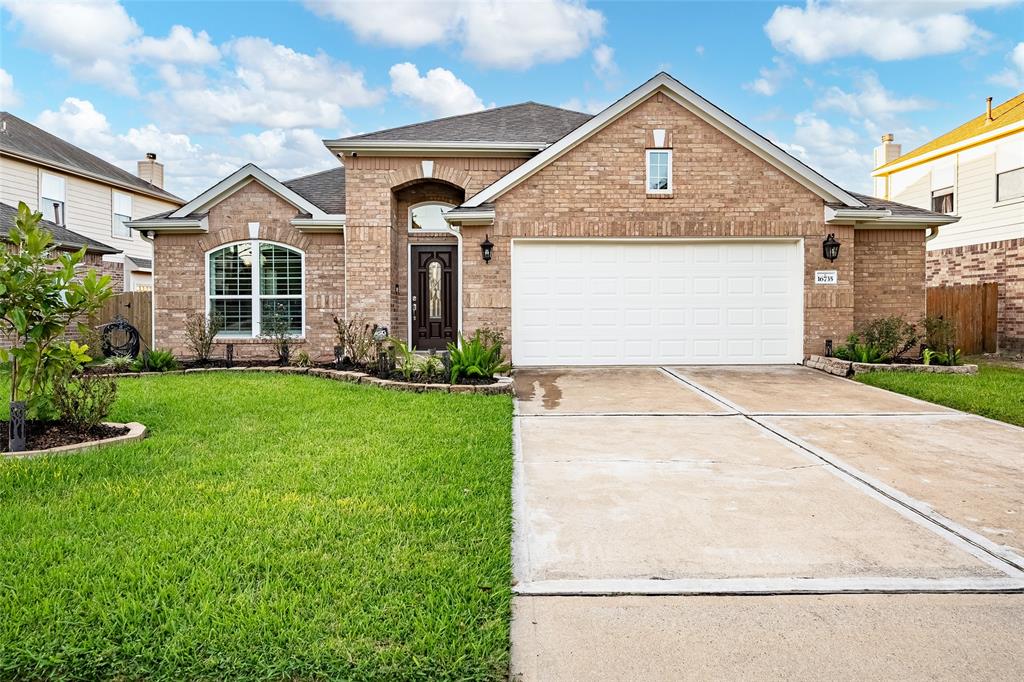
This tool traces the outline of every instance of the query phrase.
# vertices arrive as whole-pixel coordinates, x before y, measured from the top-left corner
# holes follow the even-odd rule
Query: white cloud
[[[386,93],[366,85],[363,73],[320,52],[315,55],[305,54],[263,38],[243,37],[226,44],[223,52],[234,61],[234,70],[215,83],[176,89],[169,95],[176,104],[168,114],[187,118],[200,129],[214,129],[230,125],[251,123],[267,127],[321,127],[336,128],[346,124],[343,108],[369,106],[381,101]],[[176,73],[161,74],[173,82]]]
[[[779,57],[773,57],[774,68],[763,67],[759,70],[760,77],[749,83],[743,85],[744,88],[765,96],[772,96],[777,93],[783,82],[793,75],[793,70],[787,62]]]
[[[784,6],[777,8],[765,26],[765,30],[776,49],[791,53],[808,62],[818,62],[834,58],[860,54],[882,61],[909,59],[929,55],[955,53],[980,43],[990,35],[963,15],[966,10],[1009,4],[1016,0],[951,0],[944,2],[880,2],[869,0],[837,0],[830,2],[808,0],[805,7]]]
[[[122,133],[115,132],[104,114],[97,110],[90,101],[70,97],[65,99],[57,110],[45,110],[36,120],[37,125],[131,172],[136,171],[136,162],[148,152],[154,152],[166,168],[166,189],[189,199],[249,161],[256,163],[276,177],[286,179],[329,168],[336,163],[325,149],[317,132],[309,128],[271,129],[238,137],[225,136],[214,138],[209,145],[200,144],[187,134],[167,131],[153,124],[131,128]]]
[[[167,37],[160,39],[147,36],[140,39],[134,47],[134,54],[140,58],[165,62],[203,64],[217,62],[220,57],[219,51],[212,43],[209,35],[204,30],[194,34],[192,29],[179,25],[174,25],[171,29]]]
[[[22,37],[26,46],[49,52],[54,62],[80,80],[99,84],[121,94],[134,95],[139,91],[131,66],[138,61],[209,63],[219,60],[219,53],[206,32],[194,33],[190,28],[175,25],[165,39],[143,36],[143,31],[117,0],[64,1],[46,2],[44,12],[42,3],[20,0],[3,0],[3,5],[22,28]]]
[[[12,76],[4,69],[0,67],[0,109],[8,110],[20,104],[21,99],[14,87],[14,81]]]
[[[593,61],[593,69],[595,74],[604,81],[609,81],[615,78],[619,73],[619,68],[614,58],[614,49],[605,44],[600,44],[592,51]]]
[[[429,45],[448,46],[453,40],[461,43],[464,58],[482,66],[515,69],[526,69],[538,63],[556,62],[581,55],[593,39],[603,33],[604,17],[601,12],[588,8],[579,0],[534,0],[528,4],[507,0],[458,0],[398,2],[335,0],[306,0],[305,4],[318,14],[344,23],[362,40],[407,48],[415,48]]]
[[[410,99],[437,116],[447,116],[479,111],[486,107],[471,87],[454,75],[451,71],[441,68],[430,69],[425,75],[421,76],[416,65],[407,62],[393,65],[389,71],[392,92]]]
[[[876,119],[882,121],[892,120],[894,115],[931,108],[932,103],[927,100],[916,97],[897,97],[883,86],[876,74],[869,72],[861,75],[855,92],[847,92],[837,86],[829,87],[815,103],[816,108],[826,110],[836,110],[844,112],[852,117],[862,119]]]
[[[696,54],[700,57],[703,57],[705,53],[705,47],[702,45],[698,45],[695,49]]]
[[[988,79],[990,83],[1007,87],[1016,90],[1024,89],[1024,42],[1020,42],[1009,54],[1008,59],[1011,65],[999,73],[992,76]]]
[[[582,100],[578,97],[573,97],[558,105],[561,108],[592,114],[596,114],[605,109],[611,103],[606,101],[595,99]]]
[[[802,112],[794,118],[794,132],[790,142],[774,140],[779,146],[841,186],[851,190],[869,192],[871,187],[870,174],[872,167],[872,156],[869,149],[861,149],[868,142],[849,128],[834,125],[811,112]]]

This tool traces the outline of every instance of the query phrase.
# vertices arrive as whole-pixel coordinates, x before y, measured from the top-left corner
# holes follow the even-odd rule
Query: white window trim
[[[305,252],[292,245],[265,239],[251,239],[225,243],[208,250],[204,254],[205,270],[205,315],[210,316],[213,300],[243,300],[250,299],[252,303],[252,329],[250,334],[221,332],[216,335],[215,340],[224,341],[262,338],[260,302],[263,298],[272,299],[299,299],[301,303],[301,334],[288,336],[293,339],[304,340],[306,327],[306,279]],[[253,286],[251,295],[221,295],[214,297],[210,290],[210,258],[212,254],[226,248],[249,243],[253,254]],[[270,244],[288,249],[300,254],[301,282],[301,294],[282,296],[263,296],[259,294],[260,271],[259,248],[260,244]]]
[[[409,206],[407,217],[407,231],[411,234],[424,234],[428,233],[437,234],[443,234],[452,233],[453,231],[450,227],[438,229],[423,228],[413,229],[412,214],[414,209],[426,206],[440,206],[449,209],[455,208],[455,205],[440,201],[425,201]]]
[[[64,196],[60,198],[61,208],[61,216],[59,221],[53,221],[54,223],[63,227],[67,226],[68,222],[67,213],[67,178],[60,174],[44,171],[40,169],[38,182],[39,192],[38,206],[40,211],[45,217],[43,188],[44,184],[44,177],[48,176],[60,179],[63,185],[64,192]],[[57,199],[50,197],[51,201],[55,201]]]
[[[654,149],[647,149],[645,155],[645,189],[647,194],[671,194],[673,191],[673,155],[671,149],[663,148],[658,148]],[[667,189],[650,189],[650,181],[651,157],[653,153],[663,154],[667,154],[668,158],[667,173]]]
[[[994,206],[997,207],[1016,203],[1024,201],[1024,196],[1019,196],[1006,199],[999,199],[999,176],[1005,174],[1024,170],[1024,166],[1017,168],[1011,168],[1001,172],[997,171],[994,176],[994,187],[995,199]]]
[[[129,241],[133,239],[131,228],[127,228],[127,234],[119,234],[115,231],[116,227],[116,216],[125,214],[117,212],[117,196],[127,197],[131,207],[130,213],[127,216],[127,222],[133,220],[134,208],[134,197],[129,193],[112,190],[111,199],[111,237]]]

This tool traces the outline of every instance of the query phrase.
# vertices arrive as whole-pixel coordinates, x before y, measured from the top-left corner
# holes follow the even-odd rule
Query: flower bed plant
[[[116,394],[116,386],[104,380],[84,380],[79,376],[83,365],[91,360],[88,346],[69,337],[69,331],[76,330],[81,337],[91,332],[82,321],[96,313],[112,293],[109,276],[100,276],[93,270],[82,273],[80,268],[86,249],[71,253],[54,249],[52,235],[40,227],[41,213],[32,211],[22,202],[7,242],[0,250],[0,331],[8,347],[0,349],[0,367],[9,388],[10,418],[5,424],[5,451],[22,451],[40,439],[64,445],[75,441],[109,437],[108,430],[101,424]]]
[[[908,322],[901,316],[891,316],[870,321],[848,337],[845,344],[835,349],[834,356],[841,360],[865,364],[911,364],[955,366],[960,364],[960,350],[956,348],[956,330],[952,322],[940,316],[926,316],[918,325]],[[925,343],[919,347],[918,352],[913,352],[923,339]]]

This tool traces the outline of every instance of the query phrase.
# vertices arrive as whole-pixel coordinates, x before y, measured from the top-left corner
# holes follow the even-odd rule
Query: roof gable
[[[861,201],[699,95],[666,73],[661,72],[505,176],[465,202],[463,206],[469,208],[478,207],[495,199],[574,147],[595,134],[658,92],[663,92],[676,102],[812,191],[826,201],[857,207],[864,206]]]
[[[62,139],[7,112],[0,112],[0,152],[80,175],[176,203],[183,202],[180,198]]]
[[[339,216],[329,213],[309,199],[265,172],[254,164],[249,163],[242,167],[196,197],[177,210],[170,213],[165,217],[172,219],[188,217],[206,212],[209,208],[240,189],[251,181],[256,181],[295,207],[299,212],[307,214],[317,221]]]

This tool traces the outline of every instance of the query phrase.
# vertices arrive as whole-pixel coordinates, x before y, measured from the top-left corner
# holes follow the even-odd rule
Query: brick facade
[[[1024,351],[1024,238],[1015,239],[930,251],[927,255],[928,286],[979,284],[995,282],[999,284],[998,309],[998,340],[1000,349]]]
[[[257,182],[252,182],[213,207],[208,214],[209,233],[205,234],[160,234],[155,238],[154,291],[156,347],[169,349],[181,358],[191,356],[186,344],[185,325],[188,313],[205,311],[206,272],[205,253],[220,246],[249,239],[248,222],[260,222],[258,239],[272,241],[300,249],[305,255],[305,283],[306,325],[304,338],[296,343],[297,350],[305,350],[312,358],[332,358],[335,334],[332,316],[343,311],[345,288],[345,249],[342,234],[305,234],[295,229],[289,221],[296,216],[296,208]],[[230,339],[235,345],[235,357],[274,357],[275,351],[265,339]],[[226,340],[217,343],[213,353],[215,357],[224,357]]]
[[[468,333],[482,326],[497,328],[511,340],[511,239],[537,237],[646,238],[779,238],[804,240],[804,347],[806,354],[821,353],[827,338],[839,343],[861,322],[897,312],[914,321],[924,314],[924,230],[865,230],[825,225],[823,199],[662,93],[655,94],[497,199],[494,226],[461,228],[462,328]],[[225,199],[210,212],[208,236],[163,234],[157,238],[155,279],[158,343],[185,355],[183,326],[186,312],[204,308],[204,253],[215,246],[246,238],[246,223],[260,221],[262,237],[297,246],[307,253],[307,350],[314,356],[329,356],[333,341],[332,313],[388,325],[400,339],[408,334],[409,243],[456,241],[454,235],[408,234],[408,207],[425,200],[458,204],[518,167],[525,158],[427,158],[359,156],[346,158],[346,227],[343,235],[303,235],[288,224],[296,209],[255,183]],[[655,129],[665,129],[673,151],[673,195],[649,196],[645,190],[645,150]],[[822,257],[821,242],[832,231],[843,245],[838,261],[830,263]],[[815,285],[814,270],[837,270],[839,285]],[[492,261],[484,264],[478,249],[486,234],[495,245]],[[266,344],[250,343],[243,353],[273,353]]]

